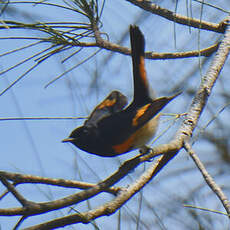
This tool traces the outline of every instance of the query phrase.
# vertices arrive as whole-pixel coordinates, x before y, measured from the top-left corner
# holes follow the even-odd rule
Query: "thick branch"
[[[100,193],[109,187],[113,186],[116,183],[123,178],[131,171],[135,168],[141,163],[139,155],[123,163],[117,171],[113,174],[93,187],[87,190],[77,193],[71,195],[54,201],[48,202],[36,203],[36,205],[29,206],[25,207],[21,207],[8,209],[0,209],[0,215],[7,216],[19,215],[23,215],[30,216],[48,212],[49,211],[55,210],[79,203],[88,199]]]
[[[191,136],[198,122],[203,110],[207,103],[208,97],[209,97],[221,70],[223,67],[228,56],[230,48],[230,26],[227,26],[227,29],[225,35],[211,64],[206,74],[202,77],[200,87],[196,93],[191,105],[187,113],[187,116],[182,125],[178,131],[176,137],[176,139],[180,140],[182,143],[189,142]],[[156,175],[178,152],[172,152],[171,154],[162,156],[160,163],[155,170]],[[228,17],[228,22],[230,19],[230,17]]]
[[[222,23],[217,24],[199,20],[199,19],[192,18],[177,14],[167,9],[161,7],[148,0],[125,0],[141,8],[154,14],[158,15],[167,19],[174,22],[192,27],[216,32],[220,33],[224,33],[225,28],[227,24],[220,22]]]
[[[94,219],[95,219],[101,216],[107,216],[111,215],[115,212],[123,205],[134,195],[150,181],[154,175],[154,171],[156,167],[159,163],[159,159],[155,164],[151,164],[149,168],[144,172],[136,182],[132,184],[126,189],[119,194],[116,198],[109,202],[99,207],[88,212],[83,213],[79,213],[67,216],[68,217],[57,218],[54,220],[31,227],[27,228],[25,229],[27,230],[44,230],[53,229],[59,227],[63,227],[70,224],[79,223],[88,223]],[[160,151],[163,149],[161,148],[157,149],[156,147],[156,152]],[[165,146],[165,151],[166,149],[166,144]]]

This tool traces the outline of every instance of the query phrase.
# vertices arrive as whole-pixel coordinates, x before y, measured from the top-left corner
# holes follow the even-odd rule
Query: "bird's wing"
[[[85,123],[84,125],[88,126],[93,125],[97,125],[98,122],[106,117],[110,116],[115,113],[120,112],[127,104],[127,98],[123,94],[118,91],[112,91],[100,104],[96,106],[92,113],[91,113],[89,118]]]
[[[167,97],[161,97],[154,100],[152,102],[145,105],[137,109],[135,114],[132,119],[132,126],[133,130],[137,130],[138,129],[144,125],[150,120],[158,114],[167,104],[181,93],[180,93],[175,94],[175,95]]]

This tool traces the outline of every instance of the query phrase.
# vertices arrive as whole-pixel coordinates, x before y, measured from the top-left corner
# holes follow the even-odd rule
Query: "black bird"
[[[130,37],[133,69],[134,89],[134,95],[132,103],[125,108],[127,104],[127,98],[121,93],[117,91],[111,92],[92,112],[88,120],[85,121],[84,125],[73,130],[69,137],[63,140],[63,142],[69,142],[81,149],[89,153],[105,157],[113,157],[144,146],[154,135],[158,125],[159,113],[171,100],[175,98],[178,94],[168,97],[162,97],[156,99],[152,98],[145,70],[145,61],[144,57],[145,43],[144,37],[139,28],[136,26],[130,25]]]

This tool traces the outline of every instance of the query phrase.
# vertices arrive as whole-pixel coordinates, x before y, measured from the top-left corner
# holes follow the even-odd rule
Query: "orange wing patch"
[[[107,99],[104,101],[99,105],[98,105],[97,109],[102,109],[106,107],[110,107],[114,105],[116,102],[116,98],[115,98],[111,100],[109,99]]]
[[[137,111],[136,115],[135,116],[132,121],[132,125],[135,126],[139,125],[138,124],[138,119],[144,114],[151,104],[146,104],[146,105],[142,107],[138,110]]]

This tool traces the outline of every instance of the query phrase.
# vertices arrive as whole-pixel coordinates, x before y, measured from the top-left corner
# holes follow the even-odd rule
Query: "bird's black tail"
[[[150,93],[149,90],[149,86],[146,74],[145,67],[145,61],[144,57],[145,47],[145,41],[144,37],[142,33],[138,27],[134,25],[130,25],[130,38],[131,44],[132,60],[133,68],[134,88],[134,98],[133,103],[138,106],[140,106],[147,103],[151,101]]]

